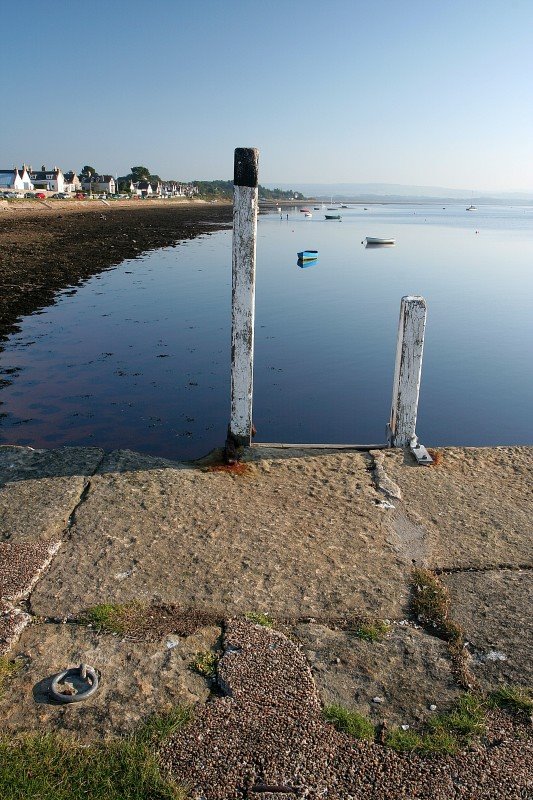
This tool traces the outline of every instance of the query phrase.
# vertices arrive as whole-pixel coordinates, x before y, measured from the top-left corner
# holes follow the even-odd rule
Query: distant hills
[[[533,192],[479,192],[434,186],[425,186],[379,183],[294,183],[288,184],[280,183],[274,184],[266,183],[265,187],[299,191],[307,197],[311,197],[344,200],[364,198],[370,200],[404,201],[409,200],[474,200],[479,202],[502,201],[506,203],[519,202],[533,202]]]

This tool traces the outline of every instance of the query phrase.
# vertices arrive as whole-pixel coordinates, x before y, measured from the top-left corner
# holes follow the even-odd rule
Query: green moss
[[[5,686],[9,678],[21,669],[22,665],[22,661],[10,659],[4,656],[0,657],[0,698],[2,697],[5,691]]]
[[[356,738],[373,741],[375,737],[375,728],[371,721],[359,713],[334,704],[323,708],[323,717],[329,722],[338,730],[348,734]]]
[[[456,649],[461,646],[463,639],[463,632],[460,626],[449,619],[450,602],[447,590],[436,575],[429,570],[421,569],[414,569],[412,575],[411,608],[417,620],[426,627],[432,630]]]
[[[390,731],[385,740],[386,745],[399,752],[416,752],[423,755],[454,755],[460,748],[469,745],[473,738],[482,734],[485,728],[485,709],[483,703],[477,696],[467,693],[459,698],[449,711],[436,715],[429,721],[427,730],[419,732],[397,728]]]
[[[143,611],[143,607],[137,601],[125,604],[101,604],[91,607],[81,615],[80,620],[82,624],[90,625],[98,631],[116,633],[121,635],[127,632],[131,622],[132,618],[137,618]]]
[[[185,709],[176,709],[155,722],[155,718],[132,736],[100,742],[87,746],[54,734],[28,734],[12,738],[0,734],[0,797],[4,800],[81,800],[86,797],[92,800],[183,800],[187,797],[184,789],[162,774],[155,752],[155,746],[163,736],[178,729],[191,717]]]
[[[249,612],[245,614],[245,618],[252,623],[261,625],[267,628],[272,628],[275,621],[268,614],[260,612]]]
[[[515,686],[509,685],[500,688],[489,695],[489,704],[493,707],[498,707],[513,711],[522,712],[528,714],[533,713],[533,690],[528,687]]]
[[[189,664],[189,668],[203,676],[211,679],[216,677],[216,669],[218,661],[218,655],[212,651],[204,651],[196,654],[194,660]]]
[[[451,733],[443,729],[435,729],[434,731],[422,734],[417,751],[425,755],[452,755],[456,754],[459,748],[459,743],[456,737]]]
[[[387,735],[385,741],[385,745],[398,752],[411,752],[419,749],[421,745],[422,739],[420,735],[414,731],[408,730],[404,730],[400,728],[393,728]]]
[[[150,745],[158,745],[181,728],[192,720],[193,716],[192,709],[186,706],[177,706],[163,713],[158,713],[154,714],[147,719],[144,724],[135,734],[137,741]]]
[[[381,641],[386,635],[390,629],[390,625],[380,620],[378,620],[371,623],[362,623],[354,630],[354,634],[359,638],[371,642]]]
[[[454,736],[461,745],[470,743],[473,737],[482,734],[485,728],[485,708],[480,698],[467,692],[459,698],[450,710],[432,717],[429,724],[433,731],[444,731]]]

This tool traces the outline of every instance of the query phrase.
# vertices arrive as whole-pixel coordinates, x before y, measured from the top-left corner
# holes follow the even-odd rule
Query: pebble
[[[338,732],[322,718],[321,705],[307,662],[296,646],[280,633],[237,619],[227,621],[224,638],[224,654],[217,666],[221,684],[231,695],[217,698],[197,710],[194,723],[168,738],[160,749],[160,761],[176,780],[189,786],[191,800],[231,800],[256,796],[253,787],[283,787],[283,794],[270,792],[269,797],[291,796],[313,800],[324,797],[338,800],[398,800],[401,796],[426,800],[498,800],[523,800],[533,778],[533,734],[516,739],[511,718],[500,712],[488,712],[487,745],[461,752],[453,758],[422,758],[413,754],[399,754],[381,744],[358,741]],[[494,751],[494,732],[504,728],[506,733]],[[376,697],[373,702],[384,702],[383,697]]]

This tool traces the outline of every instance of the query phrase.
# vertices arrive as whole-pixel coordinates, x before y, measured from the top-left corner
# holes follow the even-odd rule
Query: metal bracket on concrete
[[[69,668],[55,675],[52,681],[50,689],[50,694],[56,702],[65,703],[70,703],[79,702],[88,698],[94,694],[98,689],[99,681],[97,673],[93,668],[81,663],[79,667]],[[66,683],[66,678],[76,676],[86,684],[87,688],[81,691],[77,690],[71,683]],[[67,688],[71,688],[71,694],[60,690],[60,684],[65,684]]]
[[[425,447],[414,437],[411,441],[409,446],[411,452],[414,456],[418,464],[424,465],[428,465],[433,463],[433,459],[430,455]]]

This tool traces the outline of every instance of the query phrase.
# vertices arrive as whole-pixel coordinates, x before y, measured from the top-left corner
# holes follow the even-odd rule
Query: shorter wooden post
[[[237,148],[235,152],[234,169],[233,247],[232,264],[232,333],[231,356],[231,410],[228,441],[226,445],[227,455],[232,445],[249,446],[251,442],[252,428],[253,366],[254,338],[255,292],[256,244],[258,197],[258,150],[254,148]]]
[[[393,390],[391,414],[388,430],[388,438],[390,446],[401,447],[411,444],[416,438],[416,425],[426,319],[427,311],[425,298],[418,296],[404,296],[401,301]]]

